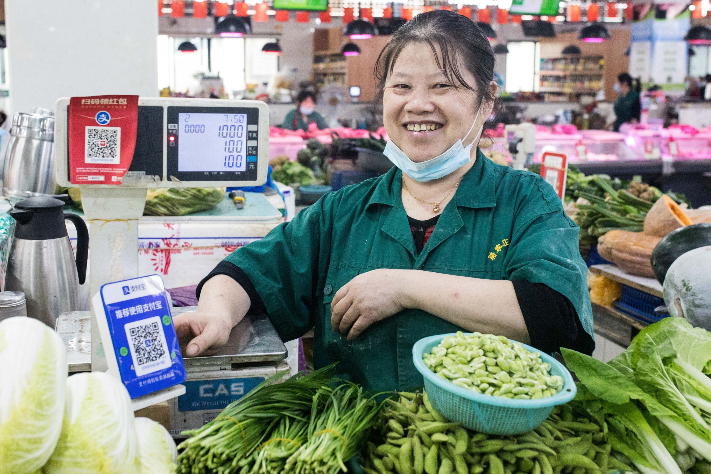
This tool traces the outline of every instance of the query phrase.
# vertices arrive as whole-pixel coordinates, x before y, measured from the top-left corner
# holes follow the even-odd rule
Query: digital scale
[[[55,115],[55,147],[57,180],[60,186],[81,188],[84,213],[89,223],[90,239],[90,293],[92,297],[98,293],[103,284],[138,278],[138,220],[143,214],[148,188],[175,187],[226,187],[259,186],[267,182],[269,114],[267,104],[257,101],[166,98],[139,98],[136,144],[131,164],[120,184],[103,184],[97,177],[78,184],[70,182],[68,119],[69,97],[57,100]],[[205,415],[205,408],[221,411],[225,400],[233,400],[244,394],[255,380],[240,382],[242,375],[247,374],[249,379],[265,378],[289,366],[283,362],[287,350],[266,316],[261,318],[247,318],[233,330],[229,343],[214,356],[183,359],[187,374],[186,387],[156,393],[133,404],[136,409],[167,400],[174,404],[199,408],[182,422],[177,429],[198,428],[211,414]],[[75,360],[69,371],[89,368],[93,371],[104,371],[108,368],[95,313],[92,307],[91,318],[91,360]],[[200,388],[202,379],[215,380],[216,371],[227,377],[230,387],[212,389]],[[212,398],[212,403],[191,405],[192,393],[198,393],[193,398]],[[83,313],[75,312],[63,316],[78,318]],[[176,401],[175,397],[185,392],[189,391]],[[181,418],[177,407],[176,420]],[[245,363],[252,364],[247,368],[241,367]],[[73,321],[64,321],[70,327]]]

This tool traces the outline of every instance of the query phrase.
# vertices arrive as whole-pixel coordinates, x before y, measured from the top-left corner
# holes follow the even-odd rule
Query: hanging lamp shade
[[[359,55],[361,51],[359,47],[356,44],[352,43],[348,43],[343,46],[342,51],[341,50],[342,55],[349,57],[353,56],[357,56]]]
[[[581,49],[578,46],[574,45],[568,45],[562,50],[562,54],[565,55],[575,56],[576,55],[581,55],[582,53]]]
[[[262,48],[262,52],[267,54],[279,56],[281,54],[282,50],[279,43],[278,42],[274,42],[266,43]]]
[[[489,40],[497,38],[497,35],[495,31],[490,24],[489,24],[485,22],[476,22],[479,27],[487,37]]]
[[[698,25],[690,28],[688,32],[684,38],[684,40],[691,44],[703,45],[707,45],[711,44],[711,29],[704,26]]]
[[[2,49],[6,48],[7,44],[6,43],[6,39],[4,35],[0,35],[0,49]]]
[[[579,33],[578,39],[582,40],[589,43],[601,43],[605,40],[610,39],[609,33],[607,29],[604,25],[597,23],[593,23],[582,28]]]
[[[631,53],[631,47],[632,46],[628,47],[624,53],[624,57],[625,56],[629,57]]]
[[[185,41],[180,44],[177,49],[181,52],[188,53],[196,52],[197,48],[193,43],[189,41]]]
[[[696,53],[690,46],[688,49],[688,55],[689,57],[697,55],[696,54]]]
[[[344,31],[344,35],[349,37],[351,39],[368,39],[376,35],[376,31],[373,24],[365,20],[360,19],[356,19],[348,23]]]
[[[241,37],[251,32],[251,27],[243,18],[232,15],[228,15],[219,19],[216,23],[214,32],[222,37]]]
[[[494,54],[507,54],[510,52],[509,51],[506,44],[496,44],[493,49]]]

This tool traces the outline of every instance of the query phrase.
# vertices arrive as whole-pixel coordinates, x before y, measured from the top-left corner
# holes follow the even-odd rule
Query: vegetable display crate
[[[619,300],[614,303],[614,307],[620,311],[636,319],[646,323],[654,323],[659,321],[663,318],[668,316],[662,315],[657,315],[655,309],[660,306],[664,306],[664,300],[656,296],[649,294],[626,285],[622,285],[622,294]]]
[[[563,377],[564,385],[561,391],[555,395],[539,399],[523,400],[506,398],[480,394],[458,386],[440,377],[428,368],[423,361],[423,355],[441,343],[444,338],[456,334],[444,334],[421,339],[413,346],[413,361],[417,370],[423,375],[425,390],[434,408],[450,421],[456,422],[469,429],[489,434],[504,435],[522,434],[538,427],[546,420],[555,406],[565,404],[575,397],[577,390],[571,374],[564,366],[552,357],[532,347],[521,343],[522,347],[531,352],[539,353],[542,361],[551,365],[550,374]]]
[[[340,170],[338,171],[334,171],[330,179],[330,184],[333,191],[336,191],[346,186],[359,183],[368,179],[379,176],[377,172],[369,171],[362,171]]]
[[[590,248],[587,258],[586,262],[588,267],[595,265],[607,264],[611,263],[600,256],[597,249],[597,245],[595,245]]]

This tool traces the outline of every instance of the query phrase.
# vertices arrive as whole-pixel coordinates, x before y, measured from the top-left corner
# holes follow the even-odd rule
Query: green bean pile
[[[555,395],[563,388],[563,377],[550,375],[550,364],[543,362],[538,353],[529,352],[520,343],[509,341],[506,337],[476,333],[467,336],[459,332],[454,336],[448,336],[428,354],[424,354],[423,361],[428,368],[444,379],[460,387],[482,394],[514,399],[538,399]]]
[[[363,469],[369,474],[481,474],[500,474],[529,473],[536,474],[566,474],[606,473],[631,469],[610,455],[611,445],[606,441],[605,427],[575,412],[570,404],[556,407],[550,417],[538,428],[522,435],[512,436],[496,436],[470,431],[455,423],[450,423],[434,410],[425,394],[401,393],[399,401],[388,400],[388,405],[381,412],[376,430],[367,444]]]

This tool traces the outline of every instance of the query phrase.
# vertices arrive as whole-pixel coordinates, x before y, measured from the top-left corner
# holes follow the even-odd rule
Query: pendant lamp
[[[222,37],[241,37],[251,32],[251,26],[241,18],[234,15],[229,15],[219,19],[216,23],[215,28],[215,33]]]
[[[489,40],[497,38],[497,35],[495,31],[490,24],[489,24],[485,22],[476,22],[479,27],[487,37]]]
[[[494,54],[507,54],[510,52],[509,51],[506,44],[496,44],[493,49]]]
[[[350,57],[359,55],[361,51],[359,47],[355,44],[349,42],[343,46],[341,53],[345,56]]]
[[[262,48],[262,52],[266,54],[280,56],[282,51],[282,50],[278,41],[278,40],[275,42],[266,43]]]
[[[360,19],[356,19],[348,23],[344,31],[344,35],[349,37],[351,39],[368,39],[377,34],[375,28],[373,24],[365,20]]]
[[[711,29],[704,26],[698,25],[691,28],[683,39],[690,44],[701,45],[711,45]]]
[[[561,54],[563,55],[578,56],[582,54],[581,50],[578,46],[574,45],[568,45],[563,49]]]
[[[0,35],[0,49],[2,49],[6,48],[7,44],[6,43],[6,39],[4,35]]]
[[[624,56],[629,57],[631,53],[631,47],[632,46],[628,47],[624,53]]]
[[[177,49],[181,52],[188,53],[196,52],[197,48],[193,43],[189,41],[185,41],[180,44]]]
[[[584,27],[580,30],[578,39],[582,40],[589,43],[601,43],[605,40],[610,39],[609,33],[607,29],[604,25],[598,23],[594,23]]]

